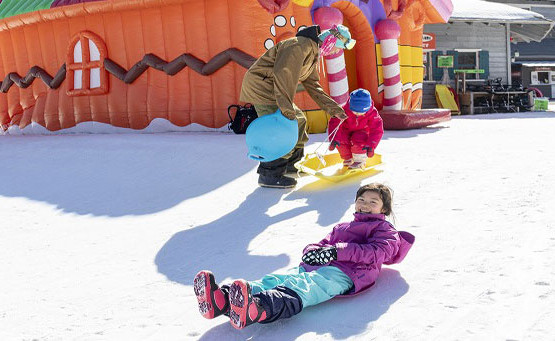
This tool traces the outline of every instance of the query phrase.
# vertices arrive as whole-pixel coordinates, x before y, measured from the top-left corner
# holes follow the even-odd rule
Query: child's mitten
[[[322,247],[317,249],[309,251],[303,255],[302,260],[305,263],[309,265],[323,265],[327,264],[333,260],[337,260],[337,251],[335,247]]]
[[[373,151],[372,147],[367,146],[362,149],[366,152],[366,153],[368,157],[373,157],[374,155],[374,149]]]

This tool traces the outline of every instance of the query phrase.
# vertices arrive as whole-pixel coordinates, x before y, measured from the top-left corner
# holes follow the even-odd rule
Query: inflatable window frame
[[[107,50],[106,45],[102,39],[97,35],[89,31],[82,31],[74,36],[69,46],[67,54],[68,86],[67,96],[80,96],[103,95],[109,92],[109,81],[107,72],[104,66],[104,61],[107,56]]]

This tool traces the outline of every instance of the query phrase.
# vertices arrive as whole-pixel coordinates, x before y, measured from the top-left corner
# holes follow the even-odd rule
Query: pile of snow
[[[553,338],[552,322],[555,318],[555,214],[554,112],[454,117],[452,121],[421,130],[387,131],[378,149],[384,161],[378,176],[335,185],[304,176],[295,190],[262,189],[257,186],[256,163],[247,159],[243,136],[218,133],[191,133],[37,136],[0,136],[1,164],[0,211],[0,340],[333,340],[338,339],[377,340],[545,340]],[[206,320],[198,313],[191,281],[197,270],[211,269],[219,282],[235,278],[256,279],[267,273],[298,265],[304,245],[321,239],[338,222],[352,218],[354,194],[359,185],[375,181],[386,183],[395,190],[396,228],[414,233],[417,242],[401,265],[386,267],[374,288],[353,298],[340,298],[309,308],[292,318],[269,325],[255,325],[236,332],[225,318]],[[326,136],[312,134],[309,149],[318,147]]]

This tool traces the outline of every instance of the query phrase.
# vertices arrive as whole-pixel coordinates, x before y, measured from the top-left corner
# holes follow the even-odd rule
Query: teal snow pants
[[[265,275],[262,279],[255,281],[249,281],[253,295],[254,294],[274,288],[277,286],[284,286],[296,292],[302,300],[303,308],[321,303],[350,290],[353,285],[352,280],[338,268],[331,266],[326,266],[307,273],[303,267],[296,267],[289,270],[284,274],[271,274]]]

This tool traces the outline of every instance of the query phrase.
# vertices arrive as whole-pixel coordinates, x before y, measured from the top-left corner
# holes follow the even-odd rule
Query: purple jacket
[[[386,220],[384,214],[371,214],[355,213],[353,222],[336,224],[331,233],[318,243],[307,245],[303,251],[303,255],[308,251],[327,246],[335,246],[337,250],[337,261],[332,261],[329,265],[337,267],[350,277],[355,286],[344,295],[352,295],[368,289],[375,283],[383,264],[394,264],[402,261],[414,242],[414,236],[407,232],[399,232]],[[304,263],[299,264],[308,271],[312,271],[322,266],[311,266]]]

